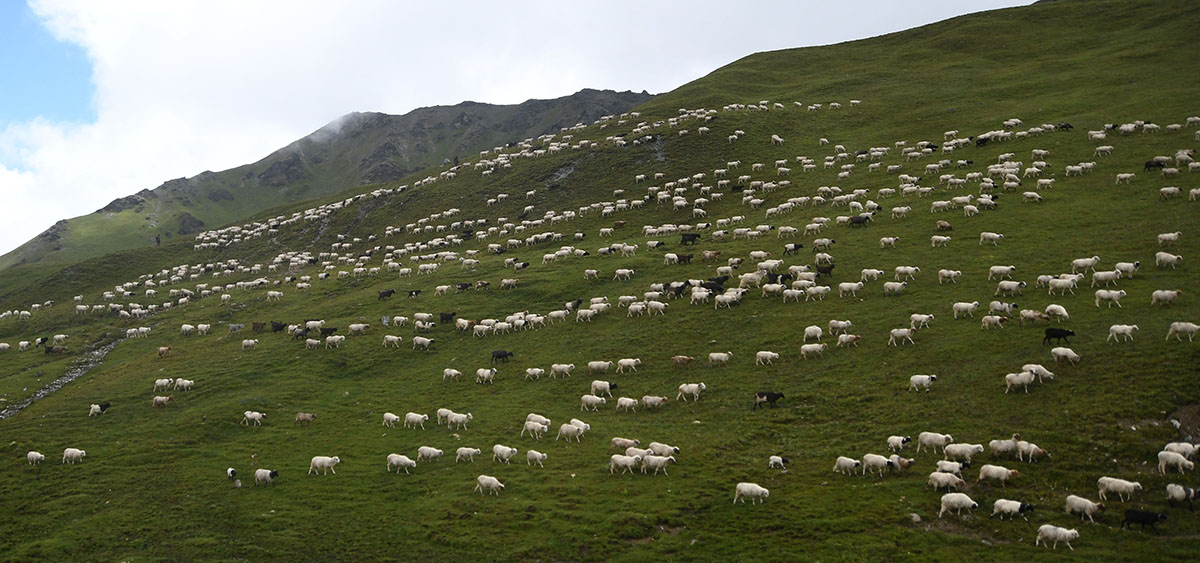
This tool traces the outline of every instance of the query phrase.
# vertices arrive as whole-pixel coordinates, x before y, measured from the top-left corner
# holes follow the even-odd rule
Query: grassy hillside
[[[1163,341],[1169,322],[1200,322],[1200,307],[1191,294],[1199,174],[1165,180],[1141,165],[1155,156],[1195,147],[1195,126],[1177,132],[1110,134],[1111,157],[1095,157],[1086,130],[1141,120],[1170,125],[1197,114],[1195,61],[1173,56],[1177,36],[1199,22],[1189,3],[1053,3],[973,15],[903,34],[814,50],[879,80],[840,85],[830,65],[790,67],[775,92],[756,68],[739,62],[642,108],[642,121],[679,116],[678,109],[770,100],[786,106],[781,112],[724,111],[705,124],[664,125],[648,131],[659,137],[620,147],[605,137],[628,134],[635,121],[573,132],[599,146],[515,159],[484,177],[474,166],[390,197],[361,199],[321,220],[221,249],[193,252],[187,241],[85,261],[46,276],[4,278],[0,311],[56,300],[29,321],[0,320],[0,343],[69,333],[72,353],[134,326],[153,326],[150,338],[119,343],[101,367],[0,424],[8,454],[0,458],[0,550],[6,558],[383,558],[397,553],[420,559],[943,559],[981,554],[1005,561],[1050,553],[1033,538],[1043,522],[1080,529],[1073,550],[1053,554],[1103,560],[1192,560],[1198,548],[1195,513],[1166,507],[1163,491],[1167,482],[1199,487],[1195,474],[1156,474],[1156,453],[1169,441],[1200,437],[1199,343]],[[606,217],[592,208],[580,218],[423,251],[480,251],[477,271],[463,271],[458,262],[444,262],[436,274],[316,280],[321,264],[287,273],[314,276],[309,292],[281,285],[281,302],[266,302],[264,290],[228,290],[232,304],[223,305],[214,295],[140,321],[74,316],[71,295],[84,294],[86,304],[123,282],[181,264],[213,264],[230,258],[249,266],[289,251],[327,252],[343,233],[349,251],[380,267],[387,248],[425,243],[448,232],[383,234],[454,207],[461,214],[428,222],[487,219],[489,227],[643,195],[650,186],[743,162],[729,174],[774,181],[773,161],[787,159],[791,186],[759,194],[758,210],[723,188],[708,205],[706,222],[744,215],[741,226],[776,226],[759,240],[712,240],[683,249],[678,235],[646,237],[641,225],[694,223],[690,206],[679,212],[653,202]],[[850,214],[847,207],[806,206],[773,218],[764,213],[790,198],[815,195],[821,185],[863,190],[884,208],[864,229],[831,225],[834,295],[821,301],[783,303],[754,289],[734,308],[669,299],[666,315],[627,318],[619,295],[641,296],[653,283],[710,278],[725,260],[767,249],[786,266],[813,263],[812,235],[781,240],[777,229]],[[963,474],[978,508],[971,516],[936,518],[941,494],[923,487],[940,455],[906,449],[916,467],[884,477],[849,477],[830,472],[835,457],[886,453],[889,434],[951,433],[957,442],[986,444],[1018,432],[1051,453],[1036,464],[985,453]],[[906,161],[897,148],[878,162],[924,178],[930,197],[880,195],[898,179],[860,162],[848,179],[820,166],[807,174],[794,161],[799,154],[818,162],[834,151],[817,136],[844,144],[849,151],[999,129],[1004,119],[1072,123],[1075,129]],[[1020,203],[1020,192],[1001,190],[997,210],[930,213],[931,201],[978,193],[978,183],[950,190],[923,168],[941,157],[974,163],[941,171],[965,178],[1009,152],[1029,166],[1033,149],[1047,150],[1054,187],[1040,190],[1044,203]],[[1041,334],[1047,323],[984,331],[976,318],[953,320],[951,303],[977,300],[987,307],[997,283],[986,279],[989,265],[1017,265],[1016,279],[1030,283],[1013,299],[1022,309],[1064,304],[1079,366],[1054,365]],[[429,352],[413,351],[412,328],[378,324],[382,315],[457,312],[460,318],[499,319],[518,311],[560,310],[566,300],[604,296],[615,304],[590,324],[572,321],[479,339],[440,323],[427,335],[436,339]],[[1095,307],[1088,278],[1074,296],[1032,287],[1037,275],[1069,272],[1071,259],[1101,256],[1100,269],[1140,260],[1140,272],[1116,285],[1127,293],[1120,308]],[[1140,99],[1058,88],[1061,75],[1044,71],[1053,61],[1084,57],[1095,84],[1116,84],[1146,61],[1170,62],[1173,79],[1139,92]],[[226,324],[322,318],[343,333],[351,322],[372,324],[337,350],[308,350],[281,334],[228,336]],[[1030,56],[1013,57],[1003,71],[1028,78],[1019,91],[993,98],[992,67],[968,59],[960,69],[938,41],[976,45],[980,29],[1003,30],[1003,43]],[[66,370],[69,359],[40,353],[0,353],[0,398],[13,403]],[[669,476],[609,475],[609,438],[661,441],[681,448]],[[1111,500],[1095,526],[1062,513],[1069,493],[1096,500],[1095,480],[1104,474],[1140,481],[1144,488],[1129,502]],[[849,319],[863,340],[859,348],[828,348],[821,358],[800,359],[804,327]],[[443,448],[446,455],[408,475],[383,472],[386,454]],[[1119,530],[1123,510],[1137,507],[1170,513],[1157,534]],[[1003,374],[1041,362],[1057,374],[1045,383],[1004,394]],[[150,407],[154,378],[195,380],[166,410]],[[909,314],[934,313],[912,346],[887,347],[888,330],[909,324]],[[595,377],[619,384],[600,412],[580,412],[579,399]],[[1029,522],[986,518],[999,497],[1034,503]],[[172,287],[282,279],[286,272],[211,274]],[[1185,257],[1179,268],[1155,268],[1156,234],[1181,231],[1180,243],[1165,249]],[[486,245],[553,230],[565,240],[487,254]],[[586,363],[593,360],[643,359],[637,373],[588,376]],[[732,506],[733,486],[751,480],[772,490],[766,504]],[[881,284],[904,264],[922,269],[900,297],[884,297]],[[669,396],[662,410],[616,413],[615,397]],[[431,415],[424,431],[380,426],[382,412]],[[495,385],[473,383],[495,349],[514,351],[514,360],[500,366]],[[558,425],[578,416],[592,426],[580,444],[552,440]],[[864,267],[888,272],[853,298],[835,296]],[[1008,486],[974,482],[983,463],[1020,470]],[[538,412],[553,420],[541,442],[518,435],[526,413]],[[432,422],[438,407],[473,413],[467,430],[449,430]],[[575,363],[574,377],[525,381],[523,369]],[[312,455],[338,455],[337,475],[304,476]],[[474,477],[493,474],[507,486],[499,497],[473,494]],[[487,280],[492,290],[433,295],[435,286]],[[1105,342],[1110,324],[1138,324],[1135,341]],[[780,408],[752,411],[752,394],[783,391]],[[542,256],[566,243],[590,255],[542,264]],[[935,220],[954,224],[948,248],[931,248]],[[602,257],[597,250],[616,242],[639,245],[636,256]],[[699,402],[674,400],[680,383],[705,382]],[[1154,289],[1184,289],[1173,307],[1150,305]],[[929,394],[908,392],[908,376],[940,376]],[[511,466],[490,461],[492,444],[520,449]],[[60,465],[61,449],[75,446],[89,452],[82,465]],[[251,487],[255,468],[281,473],[272,488]],[[1109,50],[1087,48],[1114,19],[1138,23],[1104,33]],[[213,334],[181,337],[180,323],[213,323]],[[846,108],[808,112],[791,102],[841,101]],[[454,463],[453,451],[462,445],[484,450],[473,463]],[[690,265],[664,265],[663,252],[698,254]],[[792,460],[786,472],[767,468],[767,456],[780,453]],[[729,366],[706,366],[708,352],[733,352]],[[262,427],[240,426],[241,412],[268,414]],[[1064,167],[1096,161],[1088,176],[1066,177]],[[978,245],[981,230],[1005,234],[998,247]],[[527,449],[549,455],[543,469],[524,464]],[[807,49],[753,56],[814,60]],[[938,269],[963,272],[958,284],[937,284]],[[931,114],[929,104],[959,98],[956,111]],[[49,458],[41,467],[28,467],[23,454],[38,449]],[[754,352],[778,351],[774,365],[755,366]],[[86,417],[87,405],[111,400],[107,415]],[[318,414],[309,427],[292,425],[297,411]],[[404,336],[400,350],[381,346],[384,334]],[[1159,189],[1176,185],[1185,197],[1160,200]],[[698,251],[720,250],[722,262],[702,263]],[[916,54],[894,75],[896,50]],[[511,256],[532,266],[518,273],[502,264]],[[242,489],[223,479],[225,467],[237,468]],[[690,367],[672,367],[674,354],[697,357]],[[803,242],[798,255],[782,256],[784,242]],[[907,219],[891,219],[892,206],[912,206]],[[897,249],[880,249],[879,237],[899,236]],[[464,373],[462,382],[442,381],[447,367]],[[1116,173],[1137,172],[1131,184],[1113,184]],[[634,183],[634,175],[664,173],[663,180]],[[616,268],[634,268],[630,281],[612,279]],[[520,278],[516,290],[499,290],[501,278]],[[648,240],[666,241],[668,249],[648,250]],[[505,192],[510,198],[489,207],[485,201]],[[596,268],[600,277],[585,281],[583,270]]]
[[[403,115],[352,112],[254,163],[219,172],[206,171],[193,177],[170,180],[156,188],[120,198],[94,213],[62,221],[0,258],[0,269],[43,261],[63,265],[117,251],[153,245],[157,234],[164,240],[235,222],[276,206],[333,195],[348,186],[397,180],[415,172],[491,148],[621,112],[652,98],[650,94],[586,89],[572,95],[550,100],[530,100],[516,105],[497,105],[472,102],[418,109]]]

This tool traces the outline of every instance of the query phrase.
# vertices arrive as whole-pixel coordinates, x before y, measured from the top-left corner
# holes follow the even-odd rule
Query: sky
[[[1028,4],[1029,0],[955,0],[823,2],[792,0],[731,3],[723,0],[586,2],[559,0],[421,2],[386,0],[0,0],[0,254],[6,253],[62,219],[91,213],[113,200],[174,179],[251,163],[349,112],[368,111],[402,114],[420,107],[469,101],[503,104],[565,96],[584,88],[666,92],[754,52],[842,42],[903,30],[971,12]]]

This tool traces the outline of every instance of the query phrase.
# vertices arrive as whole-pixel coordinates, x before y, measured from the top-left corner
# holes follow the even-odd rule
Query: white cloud
[[[0,134],[0,195],[7,199],[0,214],[0,253],[14,247],[61,219],[91,212],[113,199],[158,185],[165,180],[249,163],[351,111],[407,112],[417,107],[470,101],[504,103],[566,95],[585,87],[667,91],[752,52],[850,40],[932,22],[962,12],[959,2],[923,2],[917,7],[885,0],[868,9],[853,11],[791,0],[750,5],[715,1],[671,2],[397,2],[393,0],[266,0],[252,1],[204,0],[95,2],[91,0],[32,0],[33,10],[59,39],[83,46],[93,64],[95,123],[79,124],[35,122],[7,125]],[[970,10],[1017,4],[1011,0],[970,3]]]

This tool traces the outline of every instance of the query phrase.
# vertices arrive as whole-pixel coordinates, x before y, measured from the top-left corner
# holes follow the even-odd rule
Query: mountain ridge
[[[601,116],[623,112],[654,97],[646,92],[583,89],[569,96],[550,99],[533,99],[517,104],[505,105],[466,101],[454,105],[419,108],[401,115],[372,112],[350,112],[256,161],[221,171],[204,171],[194,176],[170,179],[157,186],[115,199],[93,213],[60,221],[0,258],[0,270],[16,264],[43,262],[68,263],[116,251],[154,244],[156,236],[164,238],[194,234],[202,230],[243,220],[263,210],[285,204],[333,194],[350,187],[395,180],[471,153],[581,123],[590,123]]]

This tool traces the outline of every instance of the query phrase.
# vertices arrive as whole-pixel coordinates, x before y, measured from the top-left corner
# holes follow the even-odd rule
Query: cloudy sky
[[[954,0],[823,2],[804,0],[735,3],[724,1],[495,1],[314,0],[0,0],[0,163],[0,254],[12,249],[61,219],[90,213],[116,198],[177,178],[252,162],[350,111],[377,111],[400,114],[418,107],[471,101],[505,103],[567,95],[585,87],[663,93],[752,52],[841,42],[906,29],[974,11],[1027,4],[1029,0]]]

